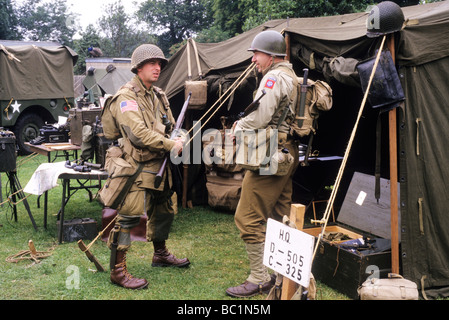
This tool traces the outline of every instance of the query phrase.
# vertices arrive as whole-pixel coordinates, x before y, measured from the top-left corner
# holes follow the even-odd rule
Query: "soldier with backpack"
[[[235,213],[235,221],[245,245],[251,269],[249,277],[239,286],[228,288],[225,292],[231,297],[248,297],[268,292],[274,284],[274,280],[263,263],[264,245],[267,219],[272,218],[278,221],[290,213],[292,190],[292,177],[299,163],[299,154],[298,147],[290,132],[289,119],[294,118],[294,108],[297,99],[296,76],[290,63],[285,61],[286,53],[286,45],[284,37],[278,32],[270,30],[260,33],[255,37],[249,50],[254,53],[252,60],[263,77],[255,96],[257,98],[266,92],[257,109],[233,124],[233,134],[238,138],[239,132],[276,129],[278,148],[290,156],[290,164],[282,174],[263,174],[258,170],[247,170],[243,181],[241,197]]]

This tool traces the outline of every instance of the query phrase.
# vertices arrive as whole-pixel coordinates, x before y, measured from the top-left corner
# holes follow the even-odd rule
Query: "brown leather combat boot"
[[[168,266],[176,267],[186,267],[190,265],[190,261],[186,258],[179,259],[175,256],[169,252],[165,245],[165,242],[159,242],[161,243],[154,242],[154,253],[152,261],[152,267],[170,267]]]
[[[242,284],[238,286],[228,288],[226,291],[227,294],[232,297],[240,297],[238,298],[251,297],[260,294],[268,293],[273,286],[274,282],[273,277],[271,280],[264,283],[256,284],[246,281]]]
[[[127,270],[126,261],[126,251],[117,251],[116,256],[116,263],[114,267],[111,271],[110,278],[112,283],[113,283],[128,289],[142,289],[147,288],[148,284],[147,280],[133,277]]]

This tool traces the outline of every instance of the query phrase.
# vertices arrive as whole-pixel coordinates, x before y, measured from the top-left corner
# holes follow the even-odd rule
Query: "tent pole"
[[[392,273],[399,274],[399,249],[398,226],[398,190],[397,186],[398,182],[397,149],[397,112],[396,108],[389,111],[389,142],[390,164],[390,195],[391,217],[391,249]],[[388,38],[387,45],[395,63],[395,55],[394,34],[391,34]]]
[[[290,62],[291,58],[290,49],[291,44],[290,39],[290,34],[289,32],[285,32],[286,49],[286,55],[287,53],[286,60]]]

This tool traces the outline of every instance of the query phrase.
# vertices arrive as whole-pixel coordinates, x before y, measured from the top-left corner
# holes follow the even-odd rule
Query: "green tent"
[[[449,168],[444,163],[449,157],[449,150],[445,145],[449,138],[449,101],[449,1],[402,8],[406,19],[405,27],[399,32],[395,33],[394,52],[398,72],[406,98],[404,106],[398,109],[397,125],[398,131],[398,180],[400,184],[400,249],[401,271],[403,276],[417,283],[429,298],[449,295],[449,198],[448,194]],[[254,29],[223,42],[215,44],[197,44],[202,72],[209,85],[208,106],[212,105],[223,90],[223,85],[235,79],[250,63],[251,53],[247,51],[255,35],[266,28],[283,31],[287,40],[290,59],[299,77],[305,67],[310,68],[310,77],[324,79],[331,85],[334,95],[334,105],[332,110],[320,116],[318,133],[314,141],[314,148],[324,154],[343,155],[363,96],[356,67],[359,62],[373,57],[381,39],[366,37],[366,20],[369,13],[357,13],[345,15],[314,18],[303,18],[271,21]],[[381,175],[389,180],[388,120],[375,109],[367,105],[363,114],[351,152],[342,186],[342,196],[354,171],[374,174],[374,167],[377,118],[382,118],[382,130]],[[158,84],[168,93],[176,113],[184,98],[183,87],[188,75],[186,49],[185,45],[171,59]],[[236,94],[232,103],[220,112],[231,115],[238,113],[252,98],[252,90],[258,85],[256,76],[248,80]],[[309,180],[320,186],[324,183],[324,176],[315,175]],[[192,74],[193,80],[197,80],[195,57],[191,55]],[[299,168],[298,173],[299,185],[307,174],[307,169]],[[336,178],[338,167],[330,171],[331,182]],[[202,111],[196,111],[192,119],[198,118]]]

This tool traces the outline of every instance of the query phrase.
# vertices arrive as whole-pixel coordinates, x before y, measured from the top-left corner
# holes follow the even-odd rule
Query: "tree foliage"
[[[127,14],[121,0],[106,6],[96,25],[90,25],[84,30],[73,21],[74,15],[65,0],[24,0],[20,2],[12,0],[0,0],[0,39],[15,40],[54,41],[73,47],[79,56],[76,73],[85,73],[85,60],[90,46],[100,47],[106,57],[130,57],[134,49],[142,43],[156,43],[169,58],[189,37],[195,37],[197,42],[220,42],[257,26],[270,20],[278,19],[335,15],[363,11],[370,5],[380,1],[362,0],[197,0],[147,0],[141,3],[134,15]],[[401,6],[414,5],[425,0],[393,0]],[[426,0],[427,3],[441,0]]]
[[[49,2],[44,2],[41,0],[25,0],[16,10],[16,15],[19,22],[18,25],[18,30],[21,34],[20,38],[22,39],[36,41],[56,41],[64,45],[71,45],[76,31],[72,24],[70,23],[72,15],[67,5],[65,0],[57,0]]]
[[[11,0],[0,0],[0,39],[7,40],[14,40],[21,39],[20,35],[18,31],[18,19],[15,13]]]
[[[104,36],[101,40],[100,43],[102,50],[112,57],[131,57],[132,53],[136,47],[143,43],[153,43],[157,40],[152,35],[137,28],[131,16],[125,12],[125,8],[121,0],[116,1],[116,2],[106,6],[103,15],[99,20],[99,28]]]
[[[210,8],[208,0],[167,0],[163,1],[157,0],[149,0],[141,4],[138,13],[138,17],[143,21],[147,23],[149,28],[154,32],[159,34],[158,39],[158,43],[162,50],[167,53],[172,45],[181,42],[185,39],[191,37],[196,33],[210,26],[212,21],[210,15]]]

